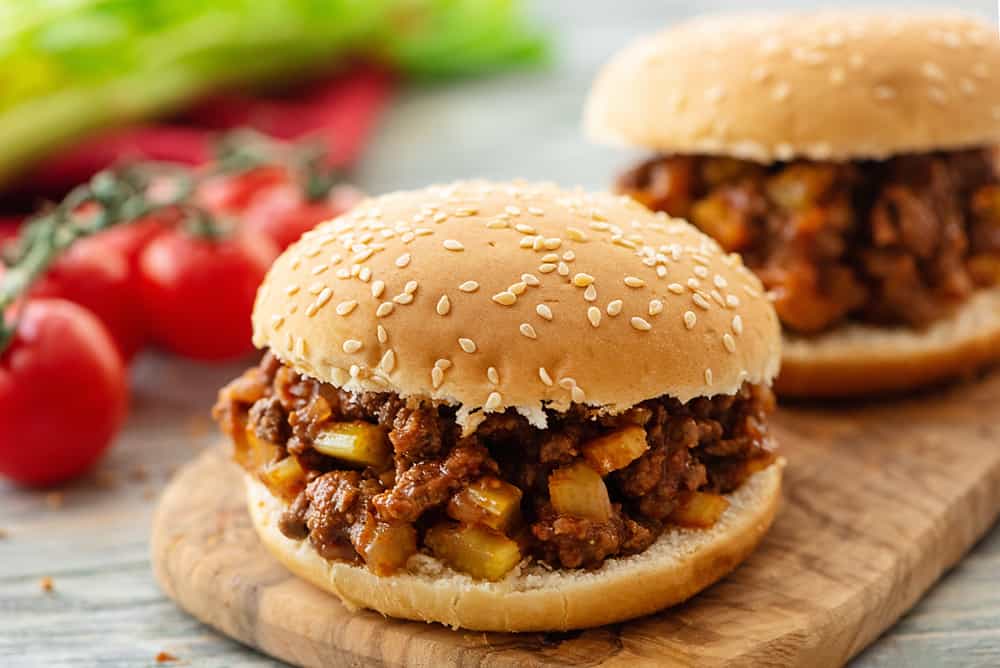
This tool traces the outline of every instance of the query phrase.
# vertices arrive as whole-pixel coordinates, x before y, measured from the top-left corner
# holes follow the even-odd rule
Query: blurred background
[[[327,180],[320,207],[299,218],[308,226],[353,202],[357,191],[330,189],[332,183],[373,194],[462,178],[528,178],[603,189],[634,155],[588,143],[580,131],[581,106],[599,65],[636,36],[697,14],[750,9],[797,10],[830,5],[822,2],[677,2],[672,0],[380,1],[219,0],[99,1],[0,2],[0,191],[0,241],[15,235],[25,220],[42,209],[45,225],[54,225],[52,204],[99,169],[144,159],[180,161],[205,179],[219,134],[250,125],[281,140],[305,140],[323,156],[305,164],[285,143],[266,146],[241,138],[225,157],[255,168],[277,163],[288,169],[278,185],[299,179],[304,164]],[[177,331],[150,334],[122,362],[128,416],[113,426],[110,449],[100,442],[60,480],[43,480],[10,453],[23,449],[11,420],[18,379],[0,353],[0,456],[0,471],[29,485],[0,480],[0,665],[149,665],[163,649],[198,666],[274,664],[188,618],[158,592],[148,568],[148,525],[157,494],[175,469],[218,440],[208,414],[218,388],[248,365],[247,341],[213,355],[188,348]],[[944,615],[964,609],[968,583],[993,578],[997,559],[975,556],[1000,553],[1000,536],[995,532],[898,627],[911,642],[886,637],[857,660],[860,666],[904,665],[933,645]],[[992,0],[951,0],[935,4],[987,16],[995,25],[997,6]],[[207,185],[201,205],[229,225],[245,213],[218,203]],[[65,425],[56,450],[31,456],[37,459],[62,457],[84,425]],[[190,332],[203,336],[198,314],[174,314]],[[25,248],[19,240],[5,252],[11,264],[25,259]],[[284,205],[270,202],[254,215],[272,218]],[[980,605],[1000,605],[1000,596],[987,587]],[[143,293],[125,310],[140,313],[150,293]],[[909,11],[914,2],[867,2]],[[270,238],[277,252],[286,228]]]

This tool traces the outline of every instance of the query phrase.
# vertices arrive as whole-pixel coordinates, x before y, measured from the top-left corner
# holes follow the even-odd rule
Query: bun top
[[[1000,138],[1000,44],[995,27],[961,13],[905,10],[894,11],[831,11],[807,14],[715,16],[684,23],[637,42],[617,55],[599,74],[585,110],[585,126],[596,140],[649,148],[668,153],[722,154],[767,163],[801,157],[819,160],[881,159],[896,153],[930,151],[996,143]]]
[[[777,318],[758,281],[735,254],[725,254],[718,245],[686,222],[653,213],[629,198],[560,189],[550,184],[492,183],[477,181],[400,192],[365,201],[350,212],[307,233],[275,262],[259,291],[253,316],[255,346],[266,347],[303,374],[351,390],[381,391],[461,405],[460,421],[480,407],[486,413],[511,407],[544,424],[543,405],[561,411],[574,401],[616,412],[665,393],[684,401],[697,396],[734,393],[743,381],[771,382],[779,366],[780,338]]]

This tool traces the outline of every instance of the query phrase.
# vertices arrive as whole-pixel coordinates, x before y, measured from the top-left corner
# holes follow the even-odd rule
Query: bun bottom
[[[926,329],[888,328],[851,324],[815,338],[784,337],[782,369],[773,387],[779,395],[789,397],[840,397],[870,395],[908,390],[964,375],[1000,360],[1000,286],[977,292],[948,318],[937,322]]]
[[[429,555],[419,554],[411,558],[407,571],[383,578],[360,566],[326,561],[315,552],[309,542],[286,538],[277,527],[283,505],[262,484],[247,476],[247,497],[252,521],[263,543],[290,572],[339,597],[349,609],[369,608],[393,617],[444,624],[451,627],[482,631],[558,631],[598,626],[641,616],[684,601],[732,571],[753,551],[772,523],[780,502],[783,459],[748,479],[739,489],[727,496],[731,504],[716,524],[708,530],[669,529],[647,550],[639,554],[607,561],[594,571],[547,570],[536,564],[516,568],[499,583],[476,580],[452,570]]]

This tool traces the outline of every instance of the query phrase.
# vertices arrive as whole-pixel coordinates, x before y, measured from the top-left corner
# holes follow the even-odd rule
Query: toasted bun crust
[[[678,25],[627,47],[604,68],[592,89],[585,113],[585,127],[594,139],[673,153],[724,154],[766,163],[800,157],[822,160],[848,160],[997,143],[1000,138],[1000,45],[995,26],[956,12],[905,9],[894,11],[838,10],[817,13],[707,17]]]
[[[927,330],[920,331],[904,328],[887,329],[861,325],[847,325],[818,338],[794,338],[785,336],[783,369],[775,383],[776,392],[784,396],[817,397],[860,396],[911,389],[965,374],[1000,360],[1000,286],[976,294],[949,318],[936,323]]]
[[[597,571],[549,571],[533,564],[515,568],[504,580],[494,583],[477,580],[451,570],[428,554],[411,557],[407,572],[381,578],[363,567],[323,560],[307,541],[295,541],[284,536],[276,526],[283,505],[261,484],[247,475],[248,504],[252,521],[265,546],[293,573],[341,599],[350,608],[370,608],[390,616],[485,631],[556,631],[597,626],[645,615],[686,600],[733,570],[751,553],[771,525],[779,504],[783,459],[749,479],[729,497],[731,505],[711,530],[668,530],[647,550],[635,556],[608,560]]]
[[[347,389],[383,391],[462,405],[461,420],[478,406],[489,412],[514,407],[544,427],[543,403],[557,411],[574,402],[620,410],[665,393],[684,401],[697,396],[734,393],[743,382],[770,383],[780,363],[779,323],[756,278],[734,254],[725,255],[715,242],[685,222],[652,213],[629,198],[564,190],[545,184],[466,182],[389,195],[366,201],[352,211],[309,232],[276,261],[259,292],[253,316],[255,345],[269,349],[302,373]]]

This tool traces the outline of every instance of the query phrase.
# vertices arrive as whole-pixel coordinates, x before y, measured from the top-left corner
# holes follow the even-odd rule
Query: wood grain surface
[[[168,487],[153,520],[153,569],[165,592],[196,617],[240,641],[292,663],[306,665],[436,666],[440,665],[531,666],[556,665],[839,666],[855,655],[905,612],[992,524],[1000,510],[1000,429],[993,418],[1000,396],[999,374],[910,400],[865,407],[845,405],[828,409],[784,408],[775,424],[788,463],[784,510],[760,549],[730,577],[684,605],[661,614],[610,627],[574,633],[513,635],[456,632],[437,625],[389,620],[370,612],[349,613],[336,599],[288,575],[260,545],[246,515],[240,473],[214,449],[183,469]]]

